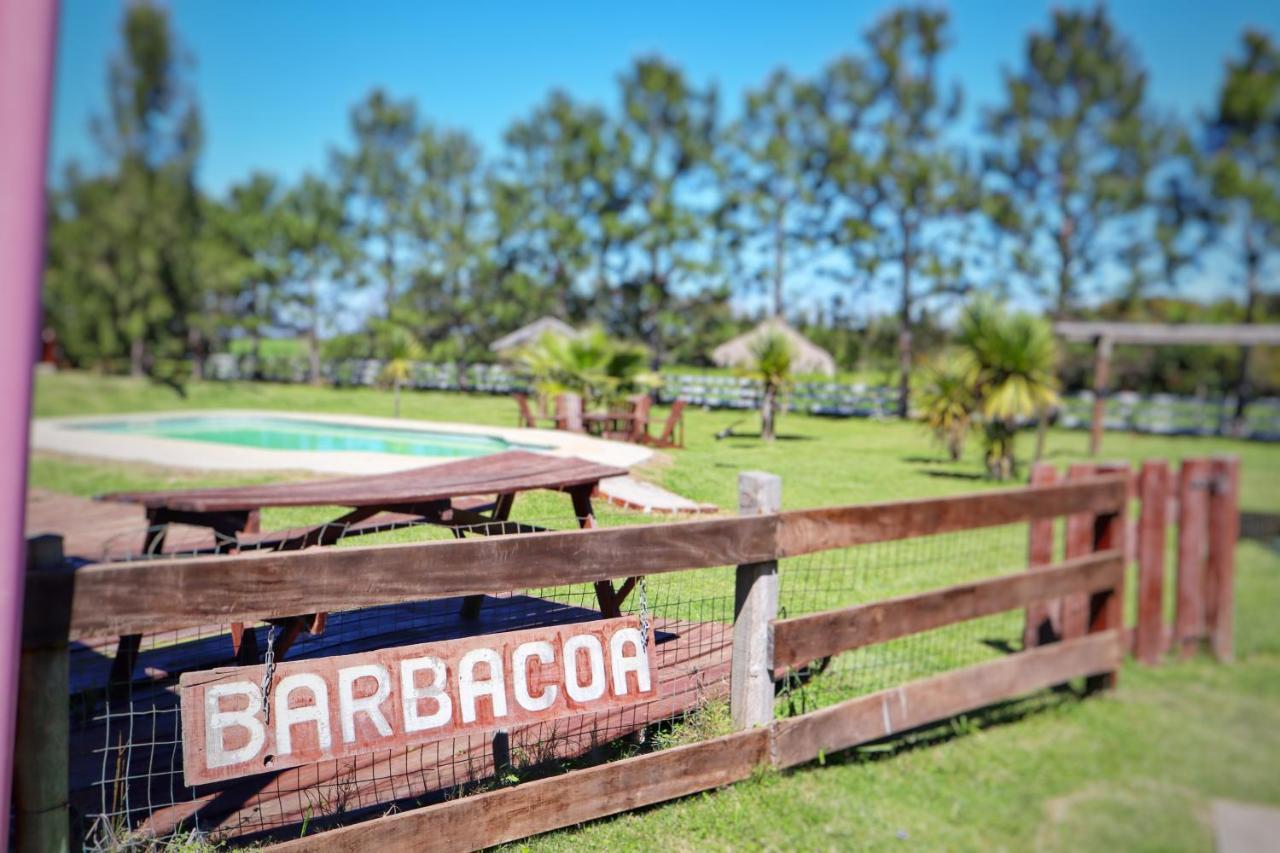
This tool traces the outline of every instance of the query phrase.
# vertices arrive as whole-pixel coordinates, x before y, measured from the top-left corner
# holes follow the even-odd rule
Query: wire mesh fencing
[[[143,636],[131,678],[112,685],[118,637],[79,643],[72,647],[72,799],[90,841],[109,847],[132,835],[167,837],[192,831],[237,843],[299,832],[427,803],[726,733],[731,729],[728,705],[734,613],[735,569],[725,566],[657,574],[636,582],[615,578],[614,588],[631,592],[620,604],[622,615],[638,615],[651,626],[651,649],[659,684],[655,700],[489,733],[392,748],[193,788],[183,783],[179,675],[233,664],[232,626],[223,624]],[[1022,571],[1028,563],[1028,524],[1022,523],[855,546],[780,561],[779,619],[861,604]],[[484,596],[478,610],[468,617],[463,598],[416,601],[328,613],[321,632],[299,636],[286,660],[317,659],[407,645],[600,619],[603,611],[596,587],[589,583],[515,590]],[[793,715],[1021,650],[1025,616],[1019,609],[948,626],[818,660],[777,678],[777,715]],[[480,521],[455,528],[394,518],[383,528],[340,535],[333,544],[418,541],[577,528],[589,519],[575,517],[562,500],[517,506],[516,521]],[[602,508],[591,521],[604,526],[650,522],[649,517]],[[273,627],[251,626],[258,650],[270,647]],[[278,530],[256,542],[236,541],[238,551],[282,539]],[[283,541],[317,528],[317,524],[289,527]],[[1059,519],[1056,559],[1061,559],[1063,536]]]
[[[688,720],[701,732],[727,700],[733,612],[733,569],[722,568],[658,575],[633,584],[621,607],[623,615],[642,615],[648,624],[659,687],[656,700],[512,729],[498,734],[461,736],[252,776],[224,783],[188,787],[183,780],[182,725],[178,681],[182,673],[235,664],[231,625],[222,624],[142,636],[134,667],[125,680],[112,681],[120,639],[112,637],[74,644],[71,651],[72,729],[71,799],[91,846],[119,847],[123,838],[170,837],[192,831],[221,839],[250,840],[284,829],[286,834],[331,822],[423,804],[671,744],[690,736],[680,730]],[[317,659],[378,649],[600,619],[601,607],[592,583],[484,595],[477,613],[467,617],[462,597],[412,602],[328,613],[321,633],[301,635],[288,652],[287,660]],[[538,519],[538,527],[573,530],[581,521],[570,512]],[[273,626],[251,626],[259,650],[271,646]],[[434,537],[442,531],[415,528],[415,534]],[[618,589],[627,589],[626,579],[616,579]]]
[[[1015,573],[1028,566],[1028,525],[1022,523],[862,545],[785,560],[780,564],[779,619],[879,601]],[[958,623],[838,654],[785,674],[779,682],[778,715],[790,716],[811,711],[834,703],[1021,651],[1026,614],[1021,609]]]

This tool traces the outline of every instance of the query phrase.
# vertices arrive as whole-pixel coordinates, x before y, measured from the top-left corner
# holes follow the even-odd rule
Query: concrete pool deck
[[[121,461],[134,461],[163,466],[215,470],[263,471],[270,470],[301,470],[327,474],[365,474],[388,473],[452,461],[460,457],[429,457],[376,452],[277,450],[211,442],[83,429],[88,424],[129,423],[181,417],[231,417],[287,419],[383,429],[412,430],[492,437],[555,456],[574,456],[598,463],[630,468],[649,460],[654,455],[651,448],[562,431],[348,415],[317,414],[270,410],[212,409],[34,419],[31,432],[31,447],[38,450]]]
[[[385,429],[412,430],[492,437],[551,455],[570,456],[628,469],[652,459],[655,451],[647,447],[562,431],[349,415],[317,414],[270,410],[212,409],[34,419],[31,430],[31,449],[122,462],[140,462],[159,466],[222,471],[307,471],[322,474],[366,474],[389,473],[454,461],[461,457],[431,457],[375,452],[280,450],[127,433],[82,429],[86,424],[125,423],[194,416],[289,419]],[[601,481],[599,495],[614,505],[643,512],[674,513],[715,512],[717,507],[695,502],[653,484],[627,476]]]

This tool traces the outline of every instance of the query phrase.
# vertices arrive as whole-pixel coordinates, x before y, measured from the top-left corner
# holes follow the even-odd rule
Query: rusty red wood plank
[[[1057,639],[1061,633],[1061,600],[1033,602],[1027,606],[1023,645],[1025,650]],[[1054,556],[1056,518],[1043,518],[1030,521],[1028,535],[1028,564],[1030,569],[1051,564]],[[1050,485],[1058,481],[1058,472],[1056,466],[1050,463],[1038,462],[1031,468],[1030,485]]]
[[[1161,459],[1144,461],[1142,468],[1140,483],[1141,502],[1140,519],[1137,622],[1135,636],[1135,656],[1142,662],[1149,665],[1157,665],[1164,654],[1164,592],[1169,470],[1167,462]]]
[[[1127,483],[1123,476],[1095,477],[1091,481],[995,490],[948,497],[898,501],[783,512],[778,515],[777,557],[788,557],[845,547],[963,530],[978,529],[1074,513],[1094,514],[1119,509],[1126,499]]]
[[[1081,557],[1091,552],[1093,547],[1094,520],[1097,512],[1085,511],[1068,515],[1065,530],[1065,557],[1069,559]],[[1072,594],[1064,597],[1062,601],[1061,636],[1067,639],[1083,636],[1087,632],[1088,614],[1088,596],[1084,594]],[[1068,480],[1077,482],[1087,480],[1096,476],[1096,466],[1091,463],[1074,463],[1068,469]],[[1127,497],[1127,478],[1123,479],[1122,503]]]
[[[1238,502],[1239,492],[1240,462],[1236,456],[1213,459],[1213,488],[1209,510],[1209,539],[1206,572],[1205,603],[1206,619],[1211,649],[1218,660],[1228,662],[1234,658],[1234,583],[1235,549],[1240,527]]]
[[[1105,632],[1125,637],[1123,610],[1127,560],[1122,560],[1121,570],[1113,586],[1097,590],[1088,595],[1089,616],[1088,631],[1093,634]],[[1120,511],[1101,514],[1095,517],[1092,551],[1127,554],[1128,550],[1125,542],[1127,531],[1126,512],[1123,506]],[[1088,690],[1113,689],[1118,685],[1119,665],[1107,671],[1089,676],[1085,682]]]
[[[264,666],[234,667],[183,674],[181,685],[185,782],[193,785],[424,742],[642,702],[656,697],[653,662],[636,617],[623,618],[390,648],[353,655],[282,663],[270,673]],[[270,678],[270,693],[264,698],[259,685]]]
[[[463,851],[481,849],[547,831],[744,780],[769,760],[770,730],[757,728],[692,745],[683,746],[551,778],[410,811],[309,836],[275,847],[282,851],[420,850],[426,837],[433,851]]]
[[[1179,499],[1177,569],[1177,607],[1175,620],[1174,641],[1181,656],[1191,655],[1207,632],[1203,594],[1209,517],[1209,490],[1211,486],[1212,467],[1209,459],[1189,459],[1183,461],[1179,476]]]

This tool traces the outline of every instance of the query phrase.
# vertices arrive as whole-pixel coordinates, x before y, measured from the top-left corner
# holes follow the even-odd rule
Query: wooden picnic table
[[[211,528],[218,539],[213,551],[227,554],[246,547],[292,550],[334,543],[345,537],[384,530],[390,524],[428,523],[449,527],[458,539],[468,531],[488,535],[537,532],[545,528],[509,519],[514,498],[519,492],[543,489],[568,493],[580,527],[596,526],[590,497],[601,479],[628,474],[626,469],[569,457],[557,457],[523,451],[508,452],[387,474],[239,487],[115,493],[99,496],[103,500],[141,504],[146,508],[148,527],[143,549],[150,554],[162,553],[167,525],[176,523]],[[350,510],[329,522],[294,533],[260,534],[258,518],[263,507],[342,506]],[[285,629],[274,650],[281,657],[302,631],[317,633],[323,630],[324,614],[320,613],[269,621]],[[126,682],[131,676],[142,635],[122,636],[112,675],[112,683]],[[594,585],[601,609],[605,616],[619,616],[621,604],[636,582],[630,577],[619,591],[607,580]],[[240,663],[257,662],[256,635],[242,624],[231,625],[233,647]],[[483,596],[469,596],[464,603],[464,616],[477,617]]]

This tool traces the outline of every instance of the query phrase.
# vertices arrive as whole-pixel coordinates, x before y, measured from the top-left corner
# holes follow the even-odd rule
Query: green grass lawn
[[[908,843],[933,849],[1212,849],[1207,808],[1216,796],[1280,805],[1280,556],[1274,544],[1243,541],[1237,549],[1237,664],[1227,667],[1202,659],[1150,669],[1126,665],[1118,692],[1084,701],[1043,697],[943,726],[892,745],[827,758],[826,765],[765,774],[745,784],[532,840],[533,849],[628,848],[798,848],[893,847]],[[757,429],[754,419],[742,413],[689,411],[686,420],[687,449],[667,453],[639,473],[684,495],[732,509],[739,470],[764,470],[782,475],[786,508],[960,493],[995,486],[984,478],[975,445],[959,464],[948,464],[919,425],[787,416],[781,420],[782,438],[769,447],[751,437],[714,440],[715,432],[738,421],[741,433]],[[38,378],[35,413],[47,415],[232,407],[390,416],[390,392],[244,384],[192,383],[186,399],[141,381],[67,374]],[[1108,434],[1106,459],[1169,458],[1235,453],[1242,457],[1242,507],[1259,512],[1280,513],[1280,447],[1213,439],[1165,438]],[[111,489],[262,481],[271,477],[169,470],[36,454],[31,467],[31,485],[87,496]],[[403,400],[404,417],[512,426],[516,407],[506,398],[411,392]],[[1049,437],[1049,459],[1062,465],[1085,459],[1086,433],[1054,431]],[[557,495],[520,497],[515,517],[551,519],[566,514]],[[313,512],[267,514],[268,526],[303,524],[319,518]],[[629,513],[604,512],[606,524],[649,520]],[[958,568],[984,552],[971,548],[953,561]],[[720,583],[692,572],[690,583]],[[1029,454],[1032,436],[1019,447]]]

